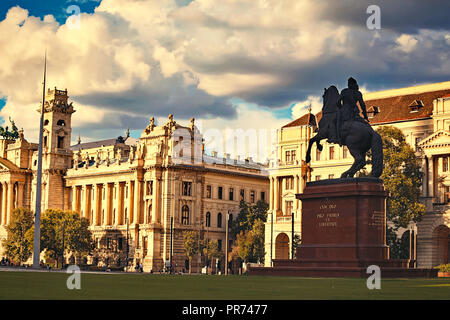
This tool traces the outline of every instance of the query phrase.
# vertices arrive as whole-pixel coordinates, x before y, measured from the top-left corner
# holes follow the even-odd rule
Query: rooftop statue
[[[12,128],[10,132],[8,127],[7,125],[4,129],[1,125],[0,128],[0,136],[7,140],[14,140],[18,139],[20,135],[19,132],[18,128],[16,126],[14,121],[10,118],[9,119]]]
[[[315,142],[318,148],[321,152],[324,147],[320,144],[320,140],[327,139],[329,143],[338,143],[347,147],[354,160],[353,165],[341,175],[341,178],[347,178],[352,177],[361,169],[366,165],[366,154],[371,148],[372,152],[372,169],[371,176],[376,177],[380,177],[383,169],[383,158],[382,141],[380,135],[374,131],[370,125],[363,99],[357,83],[354,78],[348,78],[348,88],[343,89],[340,94],[335,86],[331,86],[327,89],[324,89],[323,100],[322,118],[319,123],[319,128],[318,132],[309,142],[306,157],[307,164],[311,161],[311,147]],[[364,118],[361,117],[357,102],[361,108]]]

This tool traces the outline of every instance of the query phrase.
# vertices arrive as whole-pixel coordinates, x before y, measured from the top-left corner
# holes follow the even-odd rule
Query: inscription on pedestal
[[[382,211],[373,211],[373,213],[370,217],[369,224],[369,226],[376,227],[383,227],[385,223],[385,219],[384,212]]]
[[[317,213],[316,218],[318,223],[318,227],[337,227],[338,220],[339,216],[339,213],[333,212],[326,212],[322,213]],[[319,208],[320,211],[323,211],[336,210],[336,204],[322,204]]]

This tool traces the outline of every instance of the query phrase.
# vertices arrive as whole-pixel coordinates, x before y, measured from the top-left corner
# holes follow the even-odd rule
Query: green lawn
[[[388,299],[450,299],[450,279],[381,279],[381,290],[368,290],[366,286],[366,279],[274,277],[248,276],[165,275],[135,274],[81,274],[81,290],[69,290],[66,286],[66,281],[69,275],[64,273],[48,272],[15,272],[1,271],[0,276],[0,299],[152,299],[186,299],[190,300],[197,299],[239,299]]]

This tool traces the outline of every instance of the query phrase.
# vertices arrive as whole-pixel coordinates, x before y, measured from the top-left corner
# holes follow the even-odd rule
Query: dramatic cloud
[[[30,16],[26,10],[18,7],[11,8],[0,26],[2,54],[0,58],[0,95],[6,97],[7,103],[0,113],[3,118],[12,115],[18,124],[24,127],[27,135],[35,136],[38,114],[35,110],[40,102],[43,54],[47,47],[49,85],[67,89],[78,110],[74,115],[74,132],[80,131],[83,137],[107,138],[116,130],[130,129],[139,130],[147,125],[149,116],[163,119],[172,112],[176,119],[187,120],[192,116],[222,130],[227,127],[245,128],[254,125],[258,112],[278,125],[291,119],[277,119],[272,110],[292,106],[292,118],[306,113],[304,106],[312,103],[313,111],[320,110],[322,89],[333,84],[343,89],[349,76],[355,76],[366,90],[373,90],[405,86],[419,83],[450,80],[450,24],[446,14],[450,8],[448,1],[403,0],[399,1],[249,0],[220,1],[212,0],[165,0],[157,1],[135,0],[103,0],[92,14],[83,13],[59,25],[51,14],[42,19]],[[366,28],[367,7],[373,4],[381,7],[381,30],[370,30]],[[264,120],[264,127],[271,126]]]

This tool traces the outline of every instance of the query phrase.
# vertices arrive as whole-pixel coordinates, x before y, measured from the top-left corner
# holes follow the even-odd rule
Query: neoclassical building
[[[42,200],[42,211],[48,208],[72,210],[89,219],[97,250],[90,259],[93,264],[125,265],[128,257],[129,264],[143,263],[145,271],[160,271],[171,256],[178,270],[189,267],[183,246],[183,232],[190,230],[200,231],[202,237],[218,241],[220,251],[225,251],[225,226],[227,213],[230,219],[238,213],[240,200],[255,203],[260,200],[269,201],[269,180],[266,167],[249,159],[235,161],[227,154],[219,158],[216,153],[208,155],[204,152],[203,139],[192,118],[189,126],[181,126],[170,114],[167,123],[157,126],[152,118],[138,140],[127,136],[107,140],[71,145],[71,116],[76,111],[68,99],[68,91],[55,89],[47,91],[44,118]],[[34,210],[36,194],[37,144],[27,142],[22,129],[18,140],[0,140],[0,238],[6,237],[4,226],[9,223],[13,209],[22,207]],[[192,262],[194,270],[205,265],[200,257]],[[223,270],[224,262],[222,258],[217,264]]]
[[[426,213],[420,223],[412,224],[406,229],[400,230],[400,236],[409,238],[411,258],[417,260],[417,267],[429,267],[449,262],[450,256],[450,133],[450,81],[398,89],[367,93],[364,96],[370,121],[375,130],[379,126],[389,125],[399,128],[405,134],[407,141],[416,151],[416,155],[421,159],[424,176],[420,199],[426,206]],[[271,266],[271,258],[291,258],[292,235],[301,237],[301,202],[295,199],[295,193],[302,192],[307,181],[338,178],[353,163],[353,159],[346,148],[333,144],[328,144],[323,140],[324,149],[320,152],[314,144],[312,151],[312,160],[309,167],[304,165],[307,145],[321,117],[321,113],[314,115],[310,112],[287,124],[278,130],[278,138],[276,154],[269,167],[270,177],[270,210],[266,228],[266,253],[265,266]]]

